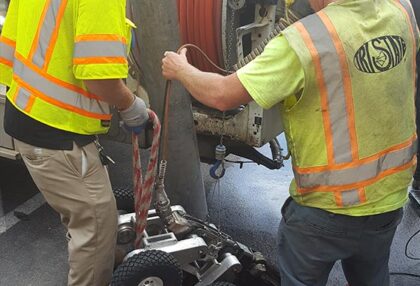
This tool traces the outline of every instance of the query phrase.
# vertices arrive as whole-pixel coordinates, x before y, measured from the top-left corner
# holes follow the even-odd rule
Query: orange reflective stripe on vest
[[[22,87],[21,87],[17,89],[17,90],[14,98],[15,102],[19,107],[27,112],[30,112],[31,109],[35,99],[33,95],[27,90]]]
[[[77,87],[73,86],[73,89],[68,88],[59,84],[58,82],[54,82],[44,76],[39,70],[31,69],[29,64],[22,61],[23,59],[16,58],[14,65],[14,77],[21,87],[25,87],[35,95],[40,97],[46,101],[80,114],[94,118],[108,120],[110,119],[108,104],[100,101],[97,97],[93,98],[93,95],[89,96],[80,92],[78,92]],[[27,110],[26,104],[27,100],[21,100],[20,102],[16,101],[15,103],[23,110]],[[22,97],[28,97],[23,90],[22,92]],[[80,89],[79,91],[84,91]]]
[[[14,99],[17,106],[28,113],[30,113],[36,96],[37,97],[49,103],[64,109],[93,119],[110,120],[111,118],[109,105],[82,88],[53,77],[46,72],[56,40],[61,20],[68,1],[66,0],[49,0],[45,4],[37,31],[28,59],[19,54],[15,55],[13,70],[14,74],[13,78],[18,84],[20,88],[16,92]],[[100,53],[101,48],[96,46],[95,54]],[[88,53],[87,49],[91,47],[86,47],[85,53]],[[83,52],[83,49],[78,52]]]
[[[369,181],[373,179],[378,179],[385,171],[389,172],[395,169],[408,164],[412,162],[416,150],[417,140],[414,138],[410,140],[409,145],[403,148],[388,152],[372,160],[370,158],[366,158],[361,164],[354,164],[348,167],[340,169],[330,169],[322,171],[298,171],[298,176],[297,181],[303,193],[315,190],[320,191],[334,191],[343,186],[350,186]]]
[[[35,39],[29,55],[29,60],[30,60],[39,67],[46,69],[48,65],[50,57],[54,47],[57,36],[58,30],[65,8],[67,4],[67,0],[48,0],[44,8],[43,12]]]
[[[415,154],[417,143],[415,135],[405,144],[401,144],[378,154],[360,161],[355,125],[352,86],[344,48],[333,25],[327,15],[323,11],[303,19],[295,25],[310,53],[316,72],[316,78],[319,89],[327,151],[328,165],[322,167],[304,168],[294,167],[295,177],[299,193],[322,192],[334,192],[337,204],[343,206],[358,204],[365,201],[364,187],[377,181],[386,176],[412,166]]]
[[[321,102],[323,109],[324,125],[327,141],[327,151],[330,165],[350,162],[356,158],[357,154],[357,144],[354,133],[354,124],[352,107],[351,94],[351,89],[348,76],[344,77],[342,72],[337,72],[347,70],[345,63],[336,48],[337,44],[335,44],[322,18],[318,15],[314,15],[314,17],[307,17],[297,24],[297,28],[301,33],[310,51],[317,70],[318,82],[321,92]],[[324,36],[329,34],[329,38]]]
[[[0,82],[9,86],[7,97],[12,104],[26,115],[53,128],[78,134],[103,134],[109,130],[111,117],[109,105],[101,98],[89,92],[84,84],[86,80],[122,79],[128,77],[128,64],[127,57],[130,37],[129,28],[126,23],[126,0],[105,1],[79,0],[40,0],[38,1],[16,1],[10,5],[2,31],[4,38],[0,38]],[[101,5],[101,9],[97,9],[97,4]]]
[[[15,50],[15,46],[16,44],[15,42],[4,37],[0,37],[0,63],[4,64],[11,67],[13,66],[13,62]]]
[[[79,37],[76,39],[73,63],[76,64],[101,63],[127,63],[127,46],[125,38],[116,37],[112,35],[90,35],[87,37]]]

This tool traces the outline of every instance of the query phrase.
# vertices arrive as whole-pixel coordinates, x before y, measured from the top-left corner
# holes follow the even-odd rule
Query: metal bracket
[[[200,237],[194,235],[189,238],[182,240],[178,241],[173,233],[167,233],[161,235],[151,236],[144,239],[145,243],[145,248],[135,250],[131,252],[125,257],[124,261],[137,254],[141,252],[146,251],[151,249],[160,250],[173,255],[178,262],[182,267],[191,263],[197,260],[206,256],[207,250],[207,245],[204,240]],[[209,285],[208,283],[203,285]]]
[[[237,45],[237,60],[239,61],[244,58],[243,43],[243,37],[248,34],[252,34],[252,42],[253,40],[252,49],[254,49],[258,45],[261,40],[267,38],[269,34],[272,30],[274,26],[276,11],[276,5],[271,5],[267,7],[257,4],[255,7],[255,20],[254,22],[236,29]]]
[[[242,268],[242,267],[238,259],[233,255],[229,253],[226,253],[224,259],[219,263],[215,263],[206,271],[199,277],[200,282],[194,285],[197,286],[207,286],[213,283],[214,282],[224,274],[230,270],[234,271],[235,272],[240,272]]]
[[[238,60],[239,60],[243,59],[244,55],[243,48],[243,37],[248,34],[254,31],[254,30],[262,28],[268,25],[267,21],[264,23],[253,23],[240,27],[236,30],[237,36],[237,52]]]
[[[228,0],[229,7],[232,9],[237,10],[238,10],[244,7],[246,3],[246,1],[244,0]]]

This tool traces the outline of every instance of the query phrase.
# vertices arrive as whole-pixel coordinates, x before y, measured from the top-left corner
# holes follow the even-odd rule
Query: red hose
[[[182,43],[184,44],[188,43],[196,45],[204,51],[209,57],[213,61],[220,66],[224,66],[222,52],[222,41],[221,37],[222,33],[221,29],[222,15],[222,0],[176,0],[179,8],[178,12],[181,36]],[[195,66],[201,70],[208,71],[217,72],[202,56],[202,55],[194,50],[189,52],[189,61]]]

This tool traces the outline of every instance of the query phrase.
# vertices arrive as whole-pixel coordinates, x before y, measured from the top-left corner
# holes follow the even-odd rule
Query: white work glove
[[[144,130],[147,124],[149,117],[146,105],[144,101],[140,97],[135,97],[135,99],[131,105],[131,106],[124,110],[119,111],[121,118],[123,121],[125,126],[129,131],[133,132],[138,135]]]

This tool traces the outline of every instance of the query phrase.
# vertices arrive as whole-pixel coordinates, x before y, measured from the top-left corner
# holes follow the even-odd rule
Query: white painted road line
[[[0,235],[4,233],[20,221],[20,219],[15,216],[13,212],[20,212],[24,214],[29,215],[40,207],[44,204],[45,204],[45,200],[41,194],[42,193],[38,193],[30,199],[5,215],[0,218]]]

